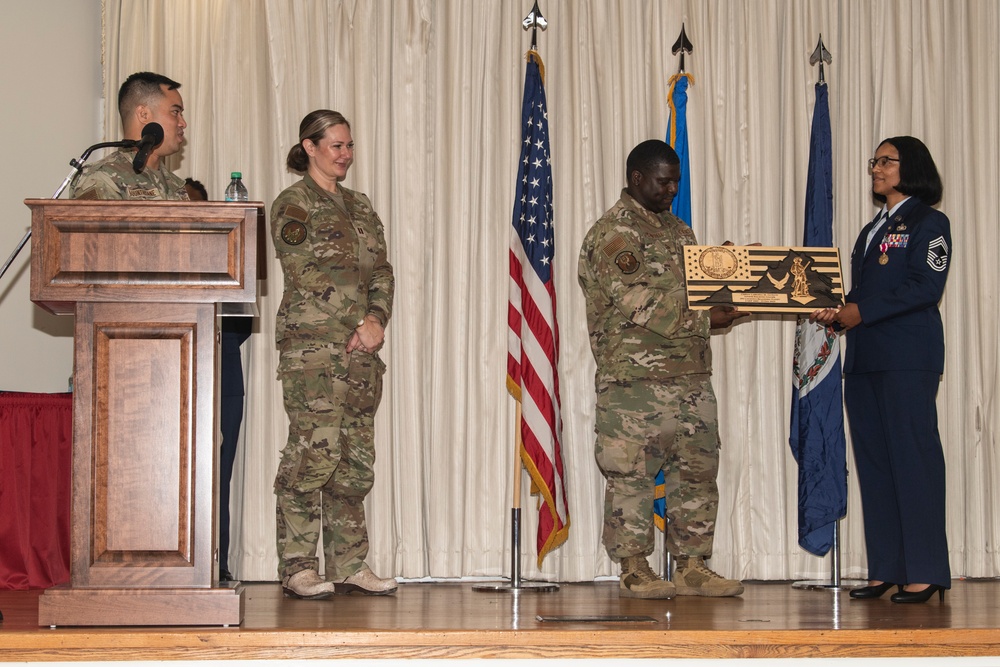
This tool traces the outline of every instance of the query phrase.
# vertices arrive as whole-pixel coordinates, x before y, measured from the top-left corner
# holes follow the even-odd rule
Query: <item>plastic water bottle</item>
[[[242,181],[242,176],[241,172],[231,172],[231,182],[227,187],[225,193],[225,201],[249,201],[248,192]]]

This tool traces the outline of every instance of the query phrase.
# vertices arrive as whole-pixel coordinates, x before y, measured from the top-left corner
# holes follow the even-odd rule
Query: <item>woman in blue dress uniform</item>
[[[942,183],[928,148],[917,138],[904,136],[884,139],[869,162],[873,196],[884,205],[875,219],[863,228],[851,256],[852,286],[844,307],[813,312],[812,320],[825,324],[837,324],[848,332],[845,362],[845,398],[861,492],[869,571],[869,585],[851,592],[851,598],[876,598],[893,588],[900,588],[890,599],[897,603],[925,602],[937,592],[941,600],[951,581],[945,525],[945,463],[937,423],[936,396],[944,363],[943,325],[938,307],[945,285],[951,257],[950,220],[932,207],[942,199]]]

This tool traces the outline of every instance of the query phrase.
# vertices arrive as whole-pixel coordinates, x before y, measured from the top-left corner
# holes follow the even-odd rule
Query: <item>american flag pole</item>
[[[520,425],[523,417],[521,401],[516,401],[514,462],[513,469],[513,495],[511,511],[511,568],[510,585],[511,589],[518,589],[522,588],[520,555],[521,549],[520,529],[521,525],[521,511],[520,502],[523,467],[521,461],[521,450],[523,446]]]
[[[542,61],[536,50],[538,28],[544,30],[547,24],[536,3],[521,25],[526,30],[532,30],[532,47],[528,52],[522,115],[521,159],[519,164],[509,252],[510,274],[510,293],[508,305],[508,362],[507,385],[516,405],[513,499],[511,513],[511,583],[475,585],[472,590],[546,592],[559,590],[556,584],[521,581],[521,476],[526,470],[532,479],[532,492],[544,497],[539,509],[538,562],[567,538],[569,521],[566,508],[561,451],[561,423],[558,384],[558,326],[555,319],[555,295],[552,278],[553,239],[552,232],[552,184],[548,142],[547,115],[542,77]]]

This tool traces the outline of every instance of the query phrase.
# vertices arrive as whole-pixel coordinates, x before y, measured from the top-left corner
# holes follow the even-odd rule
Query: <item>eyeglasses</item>
[[[899,158],[892,158],[887,156],[883,156],[878,158],[872,158],[868,160],[868,171],[871,172],[877,167],[881,170],[883,170],[887,167],[889,162],[899,162]]]

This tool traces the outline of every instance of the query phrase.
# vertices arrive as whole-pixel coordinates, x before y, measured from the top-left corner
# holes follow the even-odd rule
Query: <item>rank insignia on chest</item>
[[[305,226],[302,222],[296,221],[289,221],[281,228],[281,240],[289,245],[298,245],[304,242],[307,236],[307,231]]]
[[[622,272],[624,274],[629,275],[635,273],[639,267],[639,262],[635,255],[632,251],[623,251],[616,256],[615,263]]]

